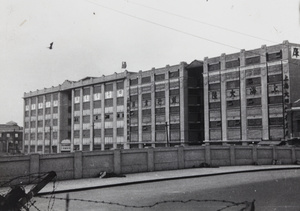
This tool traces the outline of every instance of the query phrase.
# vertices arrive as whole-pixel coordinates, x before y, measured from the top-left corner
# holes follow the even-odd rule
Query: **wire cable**
[[[129,0],[126,2],[133,4],[146,8],[161,12],[167,14],[182,18],[183,19],[191,21],[205,25],[220,29],[231,32],[245,36],[261,40],[273,43],[279,43],[277,42],[263,38],[249,34],[241,32],[231,29],[224,27],[209,23],[207,23],[203,21],[185,16],[163,10],[156,8],[148,6],[143,4],[137,3],[133,1],[129,1]]]

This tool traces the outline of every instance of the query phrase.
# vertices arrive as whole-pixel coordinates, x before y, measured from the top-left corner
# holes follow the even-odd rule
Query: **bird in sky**
[[[49,48],[51,51],[53,44],[53,42],[51,42]]]

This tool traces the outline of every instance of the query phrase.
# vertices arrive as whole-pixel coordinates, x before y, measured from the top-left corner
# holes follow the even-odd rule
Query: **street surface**
[[[69,211],[84,210],[164,210],[202,210],[206,211],[227,210],[240,210],[246,206],[246,203],[239,204],[233,204],[247,201],[251,202],[255,199],[255,210],[262,211],[272,211],[277,210],[296,211],[300,211],[300,202],[299,198],[300,190],[300,170],[283,170],[243,173],[204,177],[173,180],[138,184],[104,188],[69,193]],[[37,202],[30,208],[33,210],[66,210],[66,193],[61,194],[56,194],[54,198],[50,199],[51,195],[41,196],[46,198],[33,198]]]

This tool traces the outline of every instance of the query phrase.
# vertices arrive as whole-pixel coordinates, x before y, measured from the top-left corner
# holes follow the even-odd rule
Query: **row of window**
[[[3,137],[7,137],[8,138],[13,137],[13,134],[8,133],[4,134],[0,133],[0,138]],[[15,138],[18,138],[19,136],[18,132],[17,134],[16,132],[14,135]]]
[[[251,127],[261,127],[262,125],[262,119],[247,119],[247,125]],[[283,118],[279,118],[281,117],[277,118],[270,118],[269,121],[269,125],[272,126],[282,126],[284,122]],[[240,127],[241,125],[241,121],[239,120],[228,120],[227,122],[227,126],[228,128],[233,127]],[[210,121],[210,128],[221,128],[222,124],[221,121]]]
[[[278,52],[270,53],[266,53],[267,62],[268,61],[274,61],[282,59],[282,52],[281,50]],[[258,54],[258,56],[256,56],[245,58],[245,64],[248,65],[258,64],[261,62],[261,58]],[[225,66],[227,68],[232,68],[239,67],[240,65],[240,60],[239,58],[234,60],[228,61],[226,61]],[[208,71],[211,71],[220,70],[221,66],[219,61],[218,63],[208,64]]]
[[[165,80],[165,74],[158,74],[154,76],[155,83],[156,82]],[[170,79],[174,78],[178,78],[179,76],[179,69],[178,71],[170,72],[169,73],[169,77]],[[151,76],[145,76],[147,77],[142,77],[141,82],[143,84],[150,83],[151,81]],[[138,83],[138,78],[134,78],[136,79],[131,79],[130,82],[130,86],[137,85]]]
[[[24,126],[25,128],[29,128],[29,125],[31,128],[35,128],[36,126],[39,127],[43,127],[44,123],[43,125],[43,120],[37,120],[39,121],[35,121],[25,122]],[[48,120],[45,120],[45,126],[48,127],[53,126],[57,126],[58,124],[58,119],[53,119],[51,124],[51,120],[50,119],[46,119]]]

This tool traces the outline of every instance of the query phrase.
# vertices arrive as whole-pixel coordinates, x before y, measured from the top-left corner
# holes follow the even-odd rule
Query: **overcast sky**
[[[23,100],[24,92],[34,91],[46,87],[57,86],[65,80],[79,80],[87,76],[98,76],[107,75],[122,71],[121,66],[122,61],[127,61],[127,71],[149,70],[153,67],[159,68],[168,65],[174,65],[184,61],[189,63],[196,59],[201,60],[206,56],[211,57],[237,52],[241,49],[248,50],[261,47],[262,44],[271,45],[280,44],[284,39],[294,43],[300,43],[299,0],[172,0],[28,0],[24,1],[16,0],[1,0],[0,7],[0,83],[1,87],[0,124],[13,120],[23,127]],[[52,51],[48,48],[51,42],[54,42]]]

